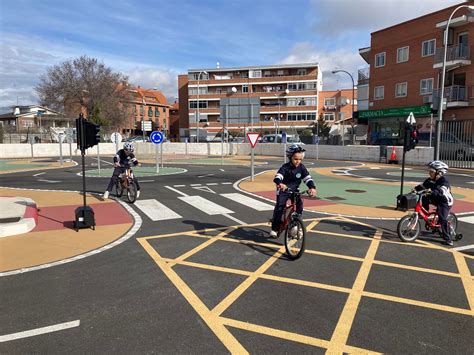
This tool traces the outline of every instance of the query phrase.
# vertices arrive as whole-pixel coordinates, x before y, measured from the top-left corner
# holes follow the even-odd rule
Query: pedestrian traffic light
[[[415,126],[407,123],[406,128],[406,132],[405,147],[405,151],[409,151],[415,148],[418,143],[418,139],[419,133]]]

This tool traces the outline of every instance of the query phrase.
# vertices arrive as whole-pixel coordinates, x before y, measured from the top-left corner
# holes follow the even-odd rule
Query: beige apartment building
[[[403,124],[410,112],[414,113],[419,130],[423,135],[434,134],[435,124],[440,101],[441,83],[444,48],[443,38],[448,19],[458,4],[372,33],[370,47],[360,49],[359,53],[371,69],[359,71],[358,86],[359,122],[368,120],[368,140],[370,144],[403,144]],[[446,102],[446,109],[443,114],[443,121],[459,121],[474,120],[474,65],[471,64],[473,47],[471,38],[474,38],[474,17],[465,7],[455,13],[449,25],[444,95]],[[473,132],[461,132],[465,137]],[[460,4],[474,4],[474,2],[465,2]]]
[[[322,75],[318,63],[306,64],[278,65],[229,68],[190,69],[187,74],[178,76],[180,138],[195,141],[197,136],[200,141],[211,140],[225,130],[234,135],[242,134],[249,126],[263,134],[286,132],[290,134],[312,127],[319,114],[318,97],[322,83]],[[248,119],[252,114],[254,118],[252,122]]]

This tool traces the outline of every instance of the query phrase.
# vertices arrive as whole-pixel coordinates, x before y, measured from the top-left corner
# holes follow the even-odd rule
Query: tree
[[[130,101],[128,78],[122,74],[113,72],[111,68],[95,59],[84,56],[67,61],[49,68],[46,74],[40,77],[40,82],[35,89],[40,98],[41,104],[63,112],[68,116],[77,117],[82,111],[90,121],[97,124],[118,127],[125,123],[129,116],[129,109],[125,102]]]
[[[320,137],[329,137],[330,127],[325,120],[323,114],[321,113],[318,118],[318,122],[313,124],[312,130],[313,134],[317,135]]]

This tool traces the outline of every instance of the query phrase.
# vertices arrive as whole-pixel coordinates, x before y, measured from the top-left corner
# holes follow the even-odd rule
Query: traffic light
[[[100,142],[100,126],[86,121],[83,118],[81,113],[80,118],[76,119],[77,140],[78,148],[84,152],[88,148],[92,147],[96,145]]]
[[[405,151],[409,151],[415,148],[418,143],[418,139],[419,133],[415,126],[411,125],[412,124],[407,124],[406,127],[406,132],[405,147],[404,145]]]

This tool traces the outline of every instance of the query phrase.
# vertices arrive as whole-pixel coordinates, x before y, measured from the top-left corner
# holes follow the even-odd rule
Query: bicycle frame
[[[122,186],[124,189],[128,188],[129,183],[129,179],[132,179],[133,177],[133,173],[131,168],[129,167],[127,168],[125,168],[125,172],[120,175],[120,182]]]
[[[287,227],[293,213],[296,213],[296,196],[299,195],[299,192],[295,192],[289,189],[287,190],[290,194],[289,198],[283,212],[284,219],[280,225],[279,232],[280,232],[284,231]],[[289,205],[288,201],[290,201]]]
[[[420,217],[426,222],[428,227],[431,229],[441,228],[440,224],[437,223],[438,219],[437,210],[430,212],[423,207],[422,204],[421,200],[422,198],[423,192],[421,193],[417,193],[418,196],[416,205],[414,210],[417,215],[418,219]],[[433,218],[429,217],[433,216]]]

